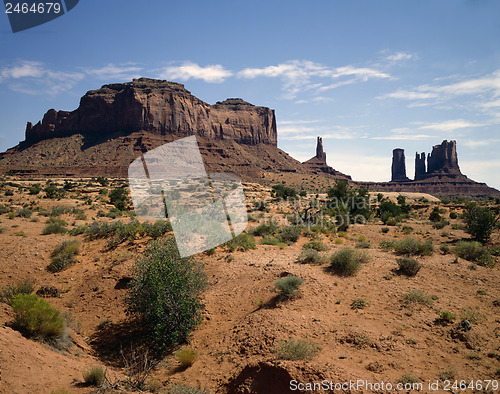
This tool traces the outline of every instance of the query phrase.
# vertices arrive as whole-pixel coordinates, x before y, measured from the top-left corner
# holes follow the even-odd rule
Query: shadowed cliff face
[[[240,99],[231,99],[212,105],[207,104],[194,96],[181,84],[160,80],[141,78],[127,83],[105,85],[100,89],[87,92],[81,99],[79,108],[71,112],[50,110],[44,115],[43,120],[35,125],[28,123],[26,130],[26,142],[31,143],[55,137],[68,136],[77,133],[84,135],[102,135],[120,132],[130,133],[138,131],[148,131],[162,135],[173,134],[181,137],[195,134],[210,140],[233,140],[239,143],[251,145],[262,143],[277,146],[277,130],[274,110],[264,107],[255,106]]]
[[[410,180],[406,175],[405,155],[403,149],[398,148],[393,150],[393,154],[391,171],[392,175],[391,182],[405,182]]]

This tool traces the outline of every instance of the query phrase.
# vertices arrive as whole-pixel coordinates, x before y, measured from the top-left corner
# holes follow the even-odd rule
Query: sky
[[[232,97],[240,97],[253,104],[270,107],[276,111],[278,130],[278,147],[304,162],[315,154],[316,136],[322,136],[328,164],[360,181],[389,181],[393,148],[405,148],[407,176],[413,178],[415,152],[427,152],[444,140],[456,140],[460,167],[465,175],[500,190],[500,2],[495,0],[383,0],[243,1],[93,0],[82,0],[74,9],[59,18],[28,30],[12,33],[6,13],[0,15],[0,152],[23,141],[26,122],[36,123],[49,108],[75,110],[84,93],[108,83],[125,82],[140,77],[167,79],[181,83],[196,96],[210,104]]]

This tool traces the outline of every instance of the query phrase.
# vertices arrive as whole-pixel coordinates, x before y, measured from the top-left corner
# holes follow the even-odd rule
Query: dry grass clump
[[[176,353],[176,357],[180,364],[182,368],[186,368],[191,366],[196,360],[198,356],[197,352],[194,349],[190,348],[183,348]]]
[[[276,354],[279,359],[295,361],[300,360],[305,360],[307,361],[311,359],[318,353],[321,348],[320,346],[312,342],[301,339],[289,338],[289,339],[280,341],[275,350]]]
[[[319,265],[323,264],[327,262],[327,260],[325,256],[320,255],[318,251],[313,249],[306,249],[301,252],[301,253],[297,258],[296,262],[302,264],[310,264]]]
[[[336,273],[340,275],[347,276],[352,276],[356,275],[361,268],[363,263],[369,262],[370,256],[365,252],[358,251],[348,247],[346,247],[333,254],[330,258],[331,263],[329,268]]]

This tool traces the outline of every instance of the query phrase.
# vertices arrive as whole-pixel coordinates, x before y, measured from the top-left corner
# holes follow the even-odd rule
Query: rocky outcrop
[[[421,154],[416,153],[415,162],[415,181],[421,180],[425,178],[426,174],[426,172],[425,153],[421,153]]]
[[[326,154],[323,149],[322,137],[317,137],[316,155],[302,164],[306,167],[307,171],[317,174],[327,174],[335,177],[341,179],[351,179],[351,176],[342,173],[334,169],[327,164],[326,159]]]
[[[406,176],[406,171],[405,158],[404,149],[398,148],[393,150],[392,165],[391,171],[392,175],[391,182],[406,182],[411,180]]]
[[[50,138],[70,136],[77,133],[85,136],[113,134],[117,132],[128,133],[147,131],[162,135],[170,134],[180,136],[197,135],[210,140],[233,140],[239,143],[253,145],[261,143],[277,146],[277,130],[274,110],[264,107],[255,106],[241,99],[230,99],[210,105],[195,97],[181,84],[160,80],[141,78],[127,83],[105,85],[100,89],[87,92],[81,99],[79,107],[71,112],[50,110],[44,115],[43,120],[35,125],[29,122],[26,128],[25,143],[29,144]]]
[[[439,145],[434,146],[431,153],[428,155],[427,164],[427,176],[443,175],[456,177],[457,176],[462,175],[458,163],[458,158],[456,150],[456,141],[447,141],[445,140]]]

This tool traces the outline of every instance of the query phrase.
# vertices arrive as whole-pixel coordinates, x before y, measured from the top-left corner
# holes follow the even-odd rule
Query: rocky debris
[[[81,99],[79,107],[72,112],[50,109],[44,116],[42,121],[34,125],[29,121],[26,128],[25,143],[29,145],[39,141],[56,137],[64,137],[79,133],[85,136],[94,136],[111,135],[116,132],[129,133],[140,131],[148,131],[162,135],[186,136],[195,134],[211,140],[233,140],[239,143],[254,145],[262,143],[277,146],[277,130],[274,110],[264,107],[255,106],[241,99],[228,99],[212,106],[195,97],[180,84],[163,80],[140,78],[131,82],[105,85],[100,89],[87,92]]]
[[[346,179],[350,180],[351,176],[342,173],[334,169],[327,164],[326,159],[326,154],[323,149],[322,137],[317,137],[316,155],[302,164],[307,167],[309,171],[315,174],[326,174],[331,175],[338,179]]]
[[[406,171],[405,158],[404,149],[398,148],[393,150],[392,165],[391,171],[392,175],[391,182],[406,182],[411,180],[406,176]]]

